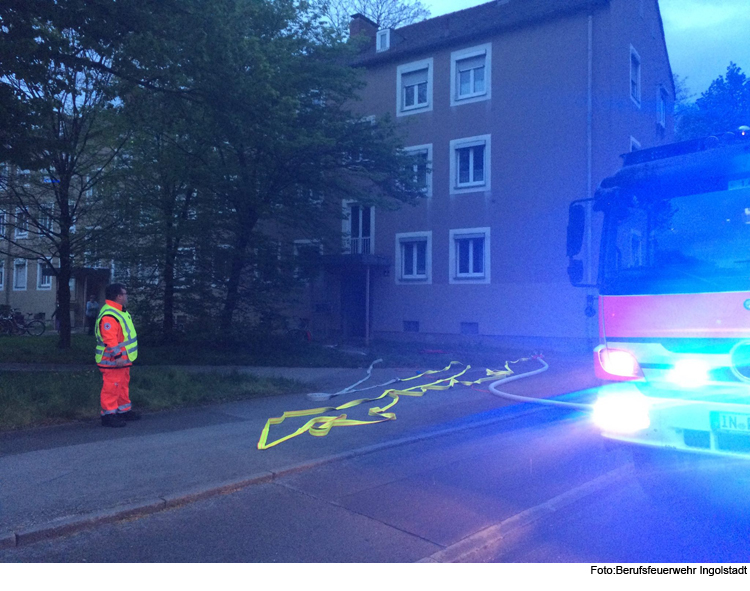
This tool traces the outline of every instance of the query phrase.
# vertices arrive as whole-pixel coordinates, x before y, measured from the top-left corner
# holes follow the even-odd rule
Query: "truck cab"
[[[743,127],[735,132],[626,154],[622,169],[601,183],[589,208],[601,218],[601,239],[596,287],[599,293],[599,345],[594,351],[594,370],[605,382],[594,408],[593,418],[605,438],[645,449],[667,449],[697,455],[750,459],[750,128]],[[568,236],[569,274],[573,285],[581,285],[583,263],[575,257],[580,253],[584,224],[592,222],[582,201],[571,203]]]

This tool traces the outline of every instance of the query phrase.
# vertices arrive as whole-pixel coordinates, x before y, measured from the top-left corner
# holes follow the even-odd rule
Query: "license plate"
[[[750,433],[750,415],[722,412],[713,412],[711,415],[711,425],[713,430],[744,433]]]

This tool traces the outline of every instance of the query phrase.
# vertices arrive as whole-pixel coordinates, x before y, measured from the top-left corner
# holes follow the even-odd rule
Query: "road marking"
[[[632,464],[629,463],[557,496],[541,504],[523,511],[497,524],[490,526],[471,535],[454,544],[432,554],[418,561],[429,563],[464,562],[477,562],[482,561],[482,554],[497,547],[505,540],[509,538],[521,528],[546,516],[551,515],[563,508],[583,498],[601,490],[623,478],[632,474]]]

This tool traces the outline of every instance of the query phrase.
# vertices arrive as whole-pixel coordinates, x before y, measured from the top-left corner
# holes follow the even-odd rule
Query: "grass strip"
[[[5,372],[0,375],[0,431],[60,423],[97,417],[100,409],[99,396],[101,388],[101,375],[97,369],[83,371],[63,372]],[[281,378],[263,378],[248,374],[230,373],[189,373],[180,369],[137,367],[132,370],[130,389],[131,399],[136,409],[154,411],[305,391],[305,385],[297,381]]]

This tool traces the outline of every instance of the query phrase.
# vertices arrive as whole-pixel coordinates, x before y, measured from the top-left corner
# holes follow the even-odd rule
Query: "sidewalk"
[[[422,398],[403,397],[393,409],[398,419],[377,424],[333,429],[326,437],[313,437],[306,433],[268,450],[259,451],[256,446],[267,418],[280,416],[286,411],[340,405],[350,400],[380,396],[385,387],[314,403],[303,394],[276,396],[147,415],[122,429],[104,429],[94,417],[91,422],[0,434],[0,548],[24,544],[102,522],[150,512],[269,479],[277,475],[385,447],[408,442],[540,410],[540,406],[512,403],[488,393],[485,384],[473,388],[458,386],[445,391],[428,391]],[[550,357],[548,372],[510,383],[500,389],[525,396],[556,396],[591,388],[597,384],[588,355]],[[310,383],[309,392],[335,392],[367,376],[364,369],[242,367],[238,368],[191,368],[195,371],[238,369],[261,376],[282,376]],[[420,372],[413,369],[374,369],[371,378],[359,387],[381,384],[395,377],[406,378]],[[300,417],[271,428],[269,442],[291,433],[308,420]],[[342,411],[328,412],[368,421],[369,404]],[[426,376],[399,387],[431,383],[435,378]],[[576,395],[576,399],[592,396],[590,392]],[[482,377],[477,371],[470,378]]]

